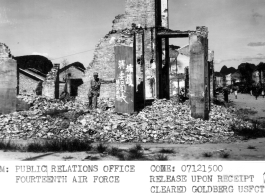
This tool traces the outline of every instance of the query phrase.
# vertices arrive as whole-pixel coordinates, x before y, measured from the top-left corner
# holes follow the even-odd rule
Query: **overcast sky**
[[[100,38],[104,37],[111,29],[113,19],[116,15],[124,13],[125,5],[125,0],[0,0],[0,41],[8,45],[13,55],[16,56],[38,54],[44,55],[55,62],[59,62],[66,58],[70,63],[78,61],[87,66],[93,57],[93,51]],[[215,63],[217,72],[224,65],[236,67],[243,62],[248,62],[256,64],[262,61],[265,62],[265,0],[169,0],[169,15],[170,19],[169,24],[171,29],[178,30],[195,30],[197,26],[203,25],[209,27],[209,45],[210,49],[215,51]],[[184,39],[171,39],[171,43],[174,43],[180,46],[188,44],[188,38]],[[79,53],[79,54],[66,57],[63,56]]]

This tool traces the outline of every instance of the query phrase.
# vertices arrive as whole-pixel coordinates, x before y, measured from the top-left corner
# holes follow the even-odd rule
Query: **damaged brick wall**
[[[46,78],[44,82],[43,83],[43,90],[42,94],[47,97],[53,98],[58,98],[59,96],[59,76],[58,74],[60,65],[59,64],[55,64],[49,73],[48,73]]]
[[[37,81],[28,77],[29,76],[26,76],[20,73],[19,76],[19,84],[20,82],[19,90],[19,94],[35,94],[34,90],[35,90],[39,82],[40,81]]]
[[[93,72],[98,72],[100,78],[109,80],[114,78],[115,74],[115,60],[114,47],[120,45],[133,46],[132,25],[140,26],[144,29],[145,57],[146,90],[154,93],[148,93],[147,98],[151,98],[155,96],[154,90],[150,89],[149,84],[154,81],[156,73],[155,72],[155,44],[156,38],[155,34],[156,20],[156,0],[126,0],[125,9],[125,13],[116,16],[113,22],[112,30],[103,38],[99,42],[96,46],[94,53],[94,57],[87,70],[83,78],[84,84],[80,87],[80,91],[78,99],[87,100],[87,94],[89,87],[89,82],[93,77]],[[108,97],[115,98],[115,84],[101,85],[101,97]],[[167,10],[168,0],[161,0],[162,4],[161,3],[162,11],[161,9],[162,20],[161,22],[163,26],[168,28],[168,15]],[[136,42],[136,58],[140,60],[142,52],[142,36],[137,35]],[[138,63],[136,68],[137,76],[138,85],[143,77],[142,64]]]
[[[155,0],[126,0],[125,10],[125,14],[120,15],[116,16],[114,21],[113,22],[113,30],[117,30],[126,29],[126,28],[130,29],[132,24],[133,23],[137,25],[139,24],[143,27],[154,27],[155,25]]]
[[[16,111],[16,105],[17,85],[17,62],[12,57],[10,49],[4,44],[0,42],[0,114],[7,114]]]
[[[163,27],[167,27],[168,29],[169,25],[169,21],[168,6],[168,0],[162,0],[161,3],[161,13],[162,25]]]
[[[114,50],[114,46],[119,45],[126,45],[133,46],[133,41],[132,37],[127,37],[121,33],[113,32],[108,33],[105,37],[101,39],[94,52],[94,56],[93,60],[90,64],[85,73],[85,76],[82,78],[84,83],[79,89],[80,90],[79,97],[80,98],[84,100],[87,100],[87,96],[90,83],[89,81],[94,78],[93,77],[93,73],[98,71],[100,79],[111,80],[109,79],[114,79],[115,73],[115,65]],[[114,99],[115,91],[115,84],[110,84],[106,85],[104,83],[101,87],[101,97],[113,97]]]

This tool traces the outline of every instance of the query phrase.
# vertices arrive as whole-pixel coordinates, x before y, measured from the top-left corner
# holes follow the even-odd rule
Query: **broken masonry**
[[[126,0],[125,9],[125,14],[121,14],[114,18],[112,29],[105,37],[101,39],[95,49],[93,61],[91,62],[84,78],[85,83],[82,87],[84,92],[80,94],[79,98],[84,99],[89,82],[93,72],[98,72],[103,79],[109,79],[114,77],[115,73],[115,52],[114,48],[121,46],[133,47],[134,51],[132,52],[135,70],[134,87],[134,95],[128,98],[136,105],[142,109],[156,98],[161,99],[165,98],[169,99],[173,89],[171,82],[172,78],[179,77],[177,70],[172,69],[172,64],[177,62],[178,51],[169,45],[169,38],[189,38],[189,44],[188,53],[190,54],[189,75],[190,81],[185,84],[190,87],[189,95],[192,107],[192,116],[196,118],[209,119],[210,101],[210,88],[210,73],[208,61],[208,29],[202,26],[192,30],[182,31],[169,29],[168,0]],[[115,84],[102,86],[101,97],[117,97],[117,89]],[[124,103],[129,101],[123,95]],[[134,110],[139,109],[135,107]]]

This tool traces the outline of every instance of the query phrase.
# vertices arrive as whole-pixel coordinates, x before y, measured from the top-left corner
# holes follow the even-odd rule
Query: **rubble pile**
[[[92,141],[117,142],[129,142],[186,143],[190,144],[194,143],[219,142],[228,142],[236,139],[232,130],[232,126],[237,127],[241,127],[252,128],[252,124],[237,118],[234,113],[236,109],[212,105],[212,109],[209,121],[204,121],[200,119],[195,119],[190,116],[190,109],[188,103],[179,103],[175,100],[155,100],[152,105],[147,107],[137,114],[119,114],[114,112],[114,100],[110,99],[99,99],[99,109],[93,110],[88,110],[86,102],[64,102],[39,96],[36,97],[23,95],[18,98],[22,99],[33,106],[27,111],[23,111],[5,115],[0,115],[0,138],[4,138],[11,139],[20,138],[24,139],[35,138],[55,139],[60,138],[71,138],[88,139]]]
[[[31,111],[35,110],[39,110],[44,112],[47,111],[51,111],[52,109],[63,110],[86,110],[88,105],[88,102],[76,101],[62,101],[48,97],[43,96],[31,95],[24,94],[22,95],[17,96],[18,99],[23,101],[28,104],[33,105],[30,109]],[[98,105],[99,108],[103,110],[110,109],[108,108],[113,108],[115,103],[115,100],[111,98],[99,98]]]

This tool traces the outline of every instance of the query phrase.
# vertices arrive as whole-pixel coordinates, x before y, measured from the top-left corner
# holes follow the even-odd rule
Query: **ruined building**
[[[200,112],[204,115],[191,114],[195,117],[199,116],[206,119],[205,110],[209,110],[210,87],[209,85],[210,79],[208,67],[208,29],[203,26],[196,27],[196,30],[192,30],[182,31],[169,29],[168,0],[126,0],[125,9],[125,13],[117,16],[114,18],[112,29],[105,37],[101,39],[96,47],[94,54],[94,58],[87,69],[84,79],[84,85],[81,86],[80,98],[87,100],[87,93],[89,86],[89,80],[92,79],[93,72],[99,72],[99,76],[104,79],[109,80],[115,78],[115,57],[114,46],[135,46],[136,50],[136,93],[145,100],[157,98],[165,98],[169,99],[170,95],[170,81],[172,74],[171,66],[178,53],[175,49],[169,46],[169,38],[181,38],[185,37],[189,39],[190,64],[192,64],[190,72],[193,81],[190,86],[192,91],[191,102],[192,113]],[[101,97],[115,97],[115,84],[110,84],[106,85],[102,85],[101,92]],[[137,104],[137,94],[135,103]]]
[[[55,98],[58,99],[61,93],[66,90],[69,94],[71,97],[75,97],[78,95],[79,91],[79,86],[83,84],[82,76],[83,77],[84,76],[85,68],[80,62],[76,62],[65,66],[60,69],[60,64],[54,64],[54,65],[50,72],[48,72],[47,76],[44,81],[43,83],[43,87],[42,94],[47,97],[51,98]]]
[[[45,80],[46,76],[46,75],[35,69],[31,68],[25,70],[20,68],[19,69],[19,94],[35,94],[35,91],[37,86],[39,82],[43,82]]]
[[[125,13],[117,16],[113,21],[112,30],[103,38],[99,42],[96,47],[93,60],[87,69],[84,79],[84,85],[82,85],[82,93],[79,93],[82,99],[87,99],[87,91],[89,87],[89,81],[95,71],[99,72],[100,78],[107,79],[113,79],[115,75],[115,71],[114,46],[122,45],[133,46],[133,29],[138,27],[144,31],[144,36],[143,40],[141,34],[136,34],[137,62],[137,78],[136,80],[138,85],[142,82],[143,76],[143,65],[145,65],[146,91],[146,98],[154,98],[156,95],[156,90],[153,84],[155,82],[156,74],[156,46],[157,27],[159,26],[168,28],[168,0],[161,0],[161,10],[158,15],[158,5],[160,1],[154,0],[126,0]],[[101,85],[101,97],[115,97],[115,84]],[[145,54],[144,63],[142,60],[143,49]],[[161,21],[156,20],[160,14]],[[144,42],[144,48],[142,48],[142,42]]]
[[[74,97],[78,95],[79,89],[78,91],[79,86],[83,84],[83,82],[82,77],[84,76],[85,68],[83,64],[79,62],[75,62],[59,69],[59,83],[60,81],[59,94],[61,94],[65,89],[65,85],[67,81],[67,90],[70,96],[74,96]]]
[[[18,71],[18,94],[35,94],[35,90],[37,86],[37,85],[41,80],[42,82],[45,80],[46,76],[53,66],[52,62],[45,57],[44,56],[36,55],[28,55],[24,56],[17,56],[13,58],[17,61]]]

